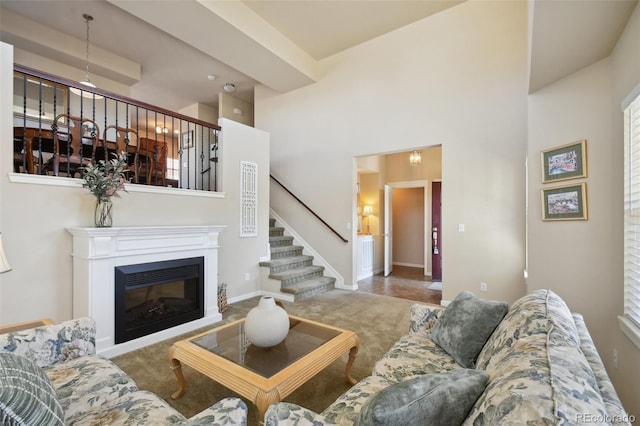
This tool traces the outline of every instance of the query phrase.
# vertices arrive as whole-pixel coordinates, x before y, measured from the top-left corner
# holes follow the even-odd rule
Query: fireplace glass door
[[[115,343],[121,343],[204,317],[204,257],[191,258],[115,267]]]

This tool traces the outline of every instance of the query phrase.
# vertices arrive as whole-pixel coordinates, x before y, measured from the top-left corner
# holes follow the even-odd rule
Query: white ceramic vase
[[[260,347],[272,347],[277,345],[285,339],[289,331],[289,319],[285,310],[275,304],[275,299],[272,297],[262,297],[257,306],[251,309],[247,315],[244,326],[246,336],[253,345]]]

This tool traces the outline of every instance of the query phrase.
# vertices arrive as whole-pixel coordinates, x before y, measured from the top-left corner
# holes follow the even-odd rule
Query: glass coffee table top
[[[182,371],[183,364],[188,366],[253,402],[258,410],[258,418],[263,419],[266,411],[270,405],[283,399],[345,354],[349,354],[345,367],[345,377],[348,384],[353,385],[357,382],[351,375],[351,369],[359,349],[359,339],[355,332],[290,315],[290,329],[287,338],[276,347],[266,349],[253,346],[246,337],[244,330],[244,319],[238,320],[174,343],[169,350],[170,365],[178,382],[178,388],[170,397],[175,400],[182,397],[186,392],[187,384]]]
[[[190,342],[266,378],[270,377],[286,368],[296,361],[309,354],[336,337],[341,334],[341,330],[326,327],[319,323],[309,322],[290,316],[290,330],[284,341],[275,347],[269,348],[256,347],[249,342],[244,333],[244,320],[240,321],[215,329],[208,333],[194,337]]]

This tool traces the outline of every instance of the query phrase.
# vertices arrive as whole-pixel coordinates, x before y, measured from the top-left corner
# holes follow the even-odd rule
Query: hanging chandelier
[[[415,150],[414,151],[410,153],[409,159],[411,166],[416,166],[420,164],[421,164],[421,154],[419,151]]]
[[[85,76],[84,80],[78,82],[90,89],[94,89],[97,87],[90,81],[89,72],[89,24],[94,18],[90,15],[86,13],[82,15],[86,23],[86,55]],[[77,88],[70,88],[71,92],[77,95],[87,98],[102,99],[103,97],[99,95]]]

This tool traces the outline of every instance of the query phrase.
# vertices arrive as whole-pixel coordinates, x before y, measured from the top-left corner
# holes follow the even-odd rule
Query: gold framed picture
[[[587,177],[587,162],[586,139],[580,141],[542,151],[542,157],[541,161],[542,169],[543,183],[553,182],[563,180],[581,178]]]
[[[577,220],[588,220],[587,192],[586,183],[584,183],[551,188],[541,190],[542,212],[542,217],[544,221]]]

